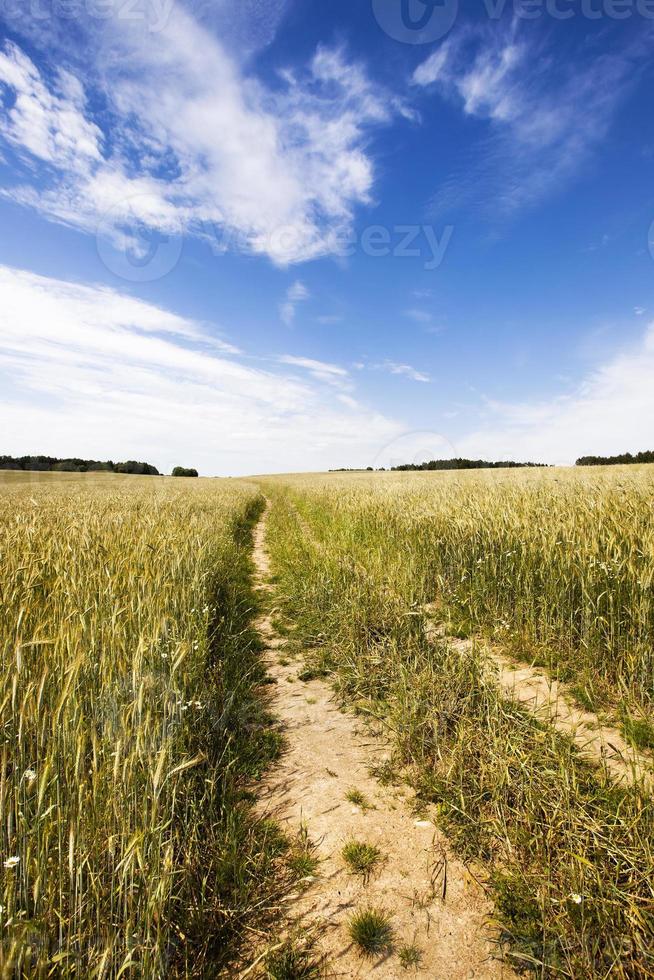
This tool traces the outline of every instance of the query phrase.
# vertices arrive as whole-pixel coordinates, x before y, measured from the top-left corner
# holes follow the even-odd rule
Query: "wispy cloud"
[[[547,47],[543,38],[522,36],[516,20],[506,30],[463,27],[439,46],[413,73],[414,86],[430,87],[459,105],[464,114],[488,124],[479,155],[481,162],[444,182],[434,200],[434,211],[442,211],[491,199],[494,213],[510,213],[538,201],[578,173],[593,150],[606,134],[622,98],[634,80],[649,51],[645,39],[613,53],[591,56],[581,49],[575,59]]]
[[[305,301],[310,297],[310,293],[308,289],[301,281],[296,280],[288,289],[284,300],[279,308],[280,318],[287,326],[291,326],[295,319],[297,305],[301,302]]]
[[[286,364],[306,370],[316,379],[324,382],[342,387],[345,379],[348,377],[348,371],[343,367],[330,363],[308,358],[291,355],[284,355],[279,358],[280,363]]]
[[[431,380],[429,375],[423,372],[417,370],[413,367],[409,365],[389,360],[387,360],[376,366],[379,369],[395,375],[404,376],[414,381],[428,384]]]
[[[0,119],[7,144],[25,163],[23,178],[3,193],[55,220],[94,233],[101,224],[122,247],[140,248],[134,224],[166,234],[180,230],[210,240],[216,249],[234,248],[265,255],[281,266],[335,252],[351,224],[355,208],[369,201],[375,172],[368,145],[371,128],[387,124],[401,107],[370,81],[364,69],[336,49],[319,48],[304,70],[284,73],[276,86],[266,88],[234,61],[213,34],[178,3],[161,32],[140,31],[130,19],[111,18],[95,36],[93,86],[84,74],[43,73],[17,45],[7,42],[0,61],[0,89],[11,97],[0,101]],[[106,103],[106,112],[93,114],[86,98],[89,92]]]
[[[350,382],[344,367],[289,355],[265,368],[256,367],[225,340],[217,339],[202,325],[164,309],[101,287],[73,284],[0,265],[0,409],[5,427],[5,451],[12,453],[35,452],[103,458],[145,458],[166,469],[186,459],[206,473],[237,473],[356,465],[363,447],[369,452],[396,434],[401,426],[383,415],[340,397]],[[301,378],[291,367],[307,373]]]

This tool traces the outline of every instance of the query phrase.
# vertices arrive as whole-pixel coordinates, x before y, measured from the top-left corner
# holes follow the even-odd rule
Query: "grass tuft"
[[[356,788],[350,788],[345,795],[345,799],[365,812],[368,810],[375,809],[373,805],[361,791]]]
[[[265,977],[269,980],[313,980],[323,975],[321,960],[315,955],[312,942],[293,938],[288,938],[280,948],[270,953],[265,962]]]
[[[357,946],[363,955],[371,957],[393,951],[393,930],[389,913],[382,908],[368,907],[354,913],[349,922],[349,933],[352,940]]]
[[[650,750],[654,749],[654,723],[648,718],[642,717],[637,717],[627,712],[623,712],[622,719],[622,728],[624,736],[631,745],[640,750]]]
[[[423,952],[416,944],[407,944],[402,946],[398,950],[398,958],[402,967],[407,970],[411,968],[418,968],[423,958]]]
[[[341,853],[344,860],[352,872],[362,875],[366,880],[382,859],[382,853],[376,846],[361,841],[353,840],[347,842],[344,846]]]

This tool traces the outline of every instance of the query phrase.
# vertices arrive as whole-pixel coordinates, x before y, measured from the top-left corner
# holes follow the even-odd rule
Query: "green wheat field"
[[[269,499],[268,536],[277,608],[308,653],[308,665],[326,674],[344,702],[383,722],[393,741],[393,764],[431,805],[456,851],[482,871],[492,896],[502,948],[513,969],[545,978],[654,977],[654,808],[645,785],[616,786],[601,769],[581,760],[572,742],[503,696],[485,664],[487,642],[564,680],[576,702],[613,723],[643,753],[654,747],[654,466],[569,469],[310,475],[191,481],[114,475],[0,473],[0,692],[2,735],[0,782],[0,953],[4,977],[115,977],[238,976],[252,958],[253,936],[279,927],[282,898],[293,887],[297,853],[273,823],[255,816],[256,782],[284,747],[266,707],[266,678],[253,621],[263,602],[253,589],[252,531]],[[444,640],[429,644],[424,628],[428,612],[443,624]],[[446,637],[474,638],[464,655]],[[309,976],[315,973],[271,972],[263,963],[261,976]]]

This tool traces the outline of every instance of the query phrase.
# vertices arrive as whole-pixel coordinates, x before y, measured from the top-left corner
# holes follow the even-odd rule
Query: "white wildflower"
[[[31,768],[29,768],[24,772],[23,777],[26,782],[30,784],[36,780],[37,774],[35,770]]]
[[[576,893],[572,893],[570,896],[571,901],[578,905],[582,903],[582,897],[580,894]]]
[[[4,863],[4,868],[15,868],[20,862],[20,856],[10,856]]]

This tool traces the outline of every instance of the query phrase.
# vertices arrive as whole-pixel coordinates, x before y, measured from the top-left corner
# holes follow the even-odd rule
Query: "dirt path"
[[[600,721],[597,715],[577,707],[566,695],[564,685],[531,666],[518,666],[496,653],[493,657],[498,670],[498,682],[505,693],[528,708],[536,717],[551,724],[560,731],[572,737],[582,755],[607,769],[614,781],[629,783],[640,781],[651,790],[654,784],[652,776],[652,760],[629,745],[619,730]]]
[[[564,684],[550,677],[544,671],[529,665],[517,665],[482,641],[481,645],[487,655],[491,668],[496,671],[497,681],[504,694],[524,706],[540,720],[551,724],[559,731],[572,737],[581,755],[588,760],[605,768],[614,781],[620,783],[633,783],[639,781],[650,791],[654,788],[654,760],[651,755],[638,751],[629,744],[617,728],[601,721],[598,716],[575,705]],[[427,635],[437,640],[443,640],[465,653],[472,648],[473,640],[448,637],[444,632],[442,625],[428,622]]]
[[[545,671],[527,664],[516,664],[496,648],[480,639],[489,664],[504,695],[514,700],[531,712],[542,722],[550,724],[560,732],[571,737],[581,755],[588,761],[604,769],[615,783],[629,785],[640,783],[648,792],[654,791],[654,753],[639,750],[630,745],[616,725],[578,706],[565,684],[553,678]],[[426,617],[425,633],[429,641],[444,641],[462,652],[468,652],[476,641],[448,636],[438,617],[438,606],[431,603],[422,607]],[[296,515],[305,535],[320,547],[307,524],[296,509]]]
[[[260,807],[295,834],[304,826],[317,847],[320,864],[315,880],[291,898],[289,909],[291,920],[306,928],[318,928],[318,945],[327,958],[327,976],[397,978],[413,975],[438,980],[514,977],[513,971],[494,958],[497,954],[487,922],[492,909],[480,885],[466,868],[448,852],[446,841],[429,818],[416,819],[410,808],[411,791],[404,787],[381,786],[368,770],[383,761],[389,748],[372,736],[358,730],[355,718],[337,708],[329,685],[317,679],[302,683],[297,677],[303,663],[291,660],[284,641],[273,628],[270,615],[259,619],[258,628],[264,641],[269,672],[277,684],[273,705],[288,739],[287,751],[262,788]],[[373,959],[363,959],[348,937],[348,921],[353,911],[369,905],[382,906],[392,914],[395,951]],[[385,858],[368,882],[348,871],[340,853],[344,843],[352,838],[375,845]],[[269,590],[269,561],[265,545],[266,514],[256,529],[254,555],[260,588]],[[407,973],[397,955],[404,944],[417,946],[422,952],[421,964]],[[354,805],[345,797],[355,788],[373,805],[371,809]]]

